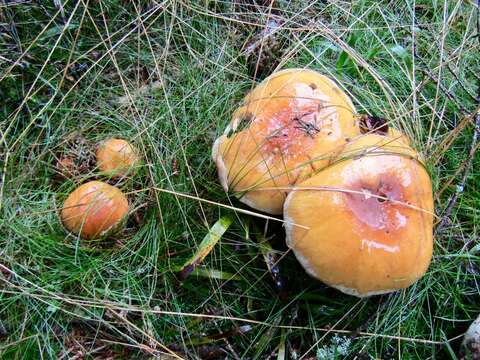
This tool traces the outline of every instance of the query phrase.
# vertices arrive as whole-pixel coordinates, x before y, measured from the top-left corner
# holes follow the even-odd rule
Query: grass
[[[278,55],[268,58],[269,66],[314,68],[338,80],[353,99],[358,112],[380,114],[405,131],[425,158],[433,180],[437,214],[441,217],[460,180],[470,151],[475,111],[479,108],[478,6],[472,1],[347,1],[275,2],[273,8],[254,9],[227,1],[64,1],[0,5],[1,182],[0,187],[0,355],[6,359],[72,358],[77,353],[88,359],[110,356],[117,358],[146,358],[174,352],[182,358],[207,358],[208,353],[223,358],[259,359],[356,358],[441,359],[456,358],[464,331],[480,311],[478,242],[480,218],[480,157],[474,157],[464,188],[446,226],[436,235],[433,261],[426,276],[410,288],[391,294],[361,300],[342,294],[308,277],[284,244],[281,223],[241,213],[245,207],[222,192],[210,154],[213,140],[222,132],[239,102],[254,83],[251,61],[244,56],[243,43],[257,34],[272,16],[285,20],[276,33]],[[129,196],[138,216],[131,216],[126,230],[106,244],[92,246],[64,233],[56,211],[73,187],[98,176],[94,168],[59,181],[56,158],[71,153],[88,165],[88,154],[83,158],[78,154],[111,135],[129,139],[140,149],[145,162],[137,175],[118,184]],[[234,222],[195,274],[180,284],[172,274],[191,257],[211,227],[221,216],[233,216]],[[275,256],[288,286],[279,292],[265,262],[266,252]],[[266,226],[270,247],[266,247],[262,229]]]

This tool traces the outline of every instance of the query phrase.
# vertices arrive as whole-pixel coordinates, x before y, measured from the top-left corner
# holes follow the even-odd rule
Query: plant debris
[[[283,21],[275,19],[269,19],[263,29],[246,43],[244,52],[250,72],[255,78],[262,78],[272,72],[280,64],[285,47],[286,40],[281,38],[281,28],[283,24]]]
[[[264,260],[266,266],[274,282],[275,287],[281,300],[286,300],[288,297],[286,285],[286,278],[282,274],[279,264],[280,258],[277,251],[274,250],[265,234],[256,229],[255,234],[257,238],[259,245],[259,249],[261,253]]]
[[[233,218],[227,215],[221,217],[210,229],[208,233],[202,241],[194,255],[177,271],[176,276],[180,281],[184,281],[194,270],[203,260],[210,252],[233,222]]]
[[[374,133],[382,135],[387,135],[389,130],[389,126],[386,119],[378,116],[372,115],[361,115],[359,125],[360,129],[363,134],[369,134]]]
[[[62,143],[60,148],[54,155],[56,159],[55,168],[57,180],[69,179],[83,176],[91,172],[91,171],[95,166],[95,155],[92,144],[80,133],[74,132]]]

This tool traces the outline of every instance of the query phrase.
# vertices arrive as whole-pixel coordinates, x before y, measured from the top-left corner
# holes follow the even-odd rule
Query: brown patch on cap
[[[267,122],[265,127],[259,131],[265,138],[265,142],[261,147],[264,153],[278,155],[283,157],[287,157],[303,155],[308,153],[308,149],[317,144],[314,140],[321,131],[320,125],[317,121],[317,117],[316,106],[311,105],[290,111],[281,110]]]
[[[402,201],[403,195],[402,188],[400,184],[400,180],[393,175],[387,174],[382,174],[377,181],[369,182],[359,181],[351,185],[351,189],[356,193],[346,193],[348,207],[358,220],[372,228],[380,230],[383,229],[388,230],[396,224],[397,220],[393,218],[392,205],[395,204],[391,201]]]

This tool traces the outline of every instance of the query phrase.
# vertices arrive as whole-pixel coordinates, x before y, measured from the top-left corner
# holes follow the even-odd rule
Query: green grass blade
[[[194,255],[184,263],[184,264],[177,273],[177,277],[182,281],[186,279],[193,271],[197,265],[201,263],[206,256],[210,253],[213,248],[218,242],[233,222],[233,218],[227,215],[221,217],[210,229],[207,235],[203,239]]]

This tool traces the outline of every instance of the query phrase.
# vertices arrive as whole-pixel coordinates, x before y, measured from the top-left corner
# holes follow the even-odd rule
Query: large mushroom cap
[[[122,191],[115,187],[103,182],[97,181],[92,181],[82,185],[73,191],[67,198],[64,203],[61,213],[61,218],[64,225],[69,231],[79,235],[85,239],[94,239],[108,234],[119,226],[128,213],[129,208],[128,201]]]
[[[223,134],[214,144],[213,157],[216,162],[220,179],[226,191],[231,191],[239,197],[241,201],[259,210],[273,214],[281,214],[288,188],[311,172],[326,166],[336,153],[338,153],[347,140],[359,134],[359,130],[354,117],[354,108],[348,96],[330,79],[314,71],[299,69],[291,69],[275,73],[266,79],[247,95],[242,106],[235,111],[231,122]]]
[[[411,285],[426,272],[432,256],[433,201],[430,178],[422,164],[414,158],[416,153],[401,141],[378,135],[366,135],[347,145],[343,154],[346,158],[339,161],[298,185],[288,196],[284,207],[287,241],[298,259],[309,274],[346,293],[360,297],[390,292]],[[309,230],[291,224],[292,223],[303,225]]]
[[[96,152],[97,164],[100,170],[107,175],[114,177],[121,177],[133,173],[139,165],[140,159],[136,149],[130,143],[122,139],[112,138],[102,142],[98,147]]]
[[[397,140],[409,146],[411,145],[411,142],[407,135],[401,132],[401,131],[394,128],[390,127],[388,133],[388,137],[393,138],[391,139]]]

